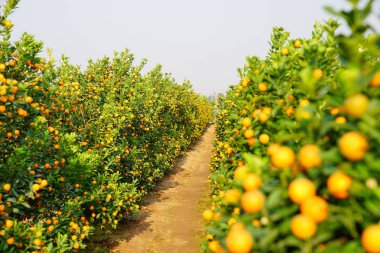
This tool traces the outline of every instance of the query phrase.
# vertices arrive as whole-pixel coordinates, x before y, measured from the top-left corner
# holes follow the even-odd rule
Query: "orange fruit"
[[[368,97],[362,94],[357,94],[345,99],[344,104],[344,111],[349,115],[355,118],[360,118],[365,114],[367,110],[369,105],[369,101]]]
[[[213,213],[211,210],[205,210],[202,215],[204,220],[209,221],[211,220],[214,214]]]
[[[380,225],[378,224],[374,225],[372,225],[366,228],[363,232],[361,236],[361,242],[366,251],[370,253],[380,253]]]
[[[236,189],[231,189],[229,190],[225,193],[224,198],[225,200],[231,203],[237,203],[239,201],[241,193]]]
[[[7,244],[9,245],[13,245],[15,241],[15,238],[13,237],[11,237],[7,239]]]
[[[259,140],[261,144],[266,144],[268,143],[270,139],[269,135],[264,133],[265,134],[261,134],[259,137]]]
[[[284,56],[289,54],[289,50],[286,48],[282,48],[280,51],[281,55],[285,55]]]
[[[12,228],[14,223],[12,220],[8,219],[5,221],[5,227],[8,229]]]
[[[304,201],[301,205],[300,209],[302,214],[309,217],[317,223],[323,222],[327,219],[329,211],[328,210],[328,203],[323,199],[317,196],[312,196]]]
[[[0,113],[2,113],[6,111],[6,107],[4,105],[0,105]]]
[[[306,169],[314,168],[320,166],[322,162],[322,158],[320,156],[320,149],[317,145],[313,144],[309,144],[304,146],[300,149],[298,156],[298,161],[301,166]]]
[[[244,166],[239,166],[236,170],[235,168],[234,174],[234,178],[236,179],[243,180],[246,176],[248,172],[247,172],[249,168],[248,166],[242,165]]]
[[[305,178],[297,178],[290,183],[288,189],[288,193],[290,198],[293,202],[297,204],[301,204],[308,199],[316,195],[316,188],[313,182]]]
[[[300,48],[301,46],[301,41],[300,40],[296,40],[294,43],[294,47],[296,48]]]
[[[4,26],[9,28],[13,27],[13,23],[9,20],[4,20],[3,23]]]
[[[247,77],[244,77],[241,83],[243,87],[247,87],[251,80]]]
[[[335,120],[336,123],[341,124],[345,124],[347,120],[346,119],[346,118],[342,116],[338,116]]]
[[[34,191],[36,191],[40,190],[40,186],[37,184],[33,184],[32,189]]]
[[[281,169],[286,168],[291,166],[295,163],[295,159],[296,159],[294,151],[290,148],[286,146],[281,146],[275,150],[276,151],[271,154],[271,161],[274,166]]]
[[[34,245],[38,247],[39,246],[43,243],[42,242],[41,240],[37,238],[37,240],[36,238],[33,242]]]
[[[226,240],[226,244],[227,248],[230,253],[247,253],[251,252],[254,243],[251,234],[245,229],[243,225],[239,223],[240,224],[234,224],[231,229],[227,235]]]
[[[322,78],[324,74],[322,70],[320,69],[317,69],[313,70],[312,74],[314,78],[318,79],[318,80]]]
[[[254,138],[251,138],[246,141],[248,141],[248,145],[251,146],[253,146],[256,142]]]
[[[375,87],[376,87],[380,86],[380,71],[377,71],[373,77],[370,82],[370,86]]]
[[[264,113],[262,113],[261,115],[260,113],[259,119],[261,123],[266,123],[264,122],[268,121],[268,115]]]
[[[218,241],[214,240],[210,242],[209,241],[208,246],[210,251],[214,253],[220,253],[224,252],[222,247],[221,246]]]
[[[259,91],[263,92],[267,90],[268,88],[268,84],[264,82],[263,82],[259,84],[258,87]]]
[[[257,190],[262,184],[262,179],[258,176],[255,174],[248,174],[243,181],[243,187],[246,191],[250,191]]]
[[[253,137],[254,137],[254,131],[251,129],[247,129],[244,133],[244,137],[247,139],[249,139]]]
[[[264,205],[265,199],[265,197],[260,191],[256,190],[254,191],[248,191],[243,194],[241,199],[241,203],[243,210],[247,213],[255,213],[261,211]]]
[[[358,161],[363,159],[365,154],[368,149],[368,143],[365,137],[361,134],[357,132],[352,131],[347,133],[346,132],[343,136],[342,135],[338,141],[338,145],[340,153],[347,159],[351,161]]]
[[[348,197],[349,196],[348,191],[351,187],[352,183],[352,179],[347,175],[341,171],[337,171],[330,175],[327,181],[327,187],[333,196],[339,199],[344,199]]]
[[[3,185],[3,190],[6,191],[10,191],[11,187],[12,186],[8,183],[7,183]]]
[[[251,119],[247,118],[244,118],[242,121],[242,125],[245,127],[249,127],[250,126],[252,122],[251,123]]]
[[[268,148],[266,153],[270,156],[276,152],[278,148],[279,149],[281,146],[279,144],[273,143],[274,144],[270,144]]]
[[[300,239],[305,240],[310,238],[314,236],[317,230],[317,225],[312,219],[307,216],[300,214],[295,216],[294,216],[291,221],[291,230],[294,235],[295,236]]]
[[[33,102],[33,98],[29,96],[28,95],[25,99],[26,104],[27,103],[29,103]]]

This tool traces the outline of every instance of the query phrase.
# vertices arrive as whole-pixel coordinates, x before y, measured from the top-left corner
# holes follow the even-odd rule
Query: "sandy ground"
[[[153,193],[145,198],[141,213],[138,219],[129,223],[128,228],[119,229],[114,233],[110,235],[106,243],[111,252],[118,253],[164,253],[168,252],[173,253],[196,253],[200,252],[200,243],[203,232],[202,211],[205,199],[207,199],[208,189],[208,185],[209,165],[211,156],[212,142],[215,138],[214,133],[214,126],[210,126],[199,140],[193,145],[191,149],[180,157],[177,161],[174,170],[164,178]]]

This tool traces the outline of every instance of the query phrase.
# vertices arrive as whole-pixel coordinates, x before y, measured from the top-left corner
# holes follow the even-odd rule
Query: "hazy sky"
[[[56,59],[62,54],[68,55],[74,64],[86,65],[89,58],[95,59],[105,55],[112,56],[114,51],[120,51],[128,47],[135,54],[137,62],[142,58],[149,59],[148,70],[158,63],[163,65],[164,71],[171,72],[178,82],[182,82],[185,78],[191,81],[195,90],[205,94],[224,91],[231,85],[238,81],[237,68],[244,65],[246,56],[257,55],[263,57],[267,51],[269,37],[273,26],[282,26],[291,33],[292,38],[310,36],[315,21],[329,18],[322,7],[328,5],[342,7],[346,6],[343,0],[214,0],[107,0],[21,0],[19,7],[10,18],[15,25],[14,32],[17,38],[25,31],[36,35],[37,39],[44,41],[45,47],[53,49]],[[377,18],[377,29],[379,32],[379,22]]]

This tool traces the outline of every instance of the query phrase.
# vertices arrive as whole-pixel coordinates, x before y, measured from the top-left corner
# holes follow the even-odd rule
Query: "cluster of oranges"
[[[174,159],[194,140],[200,136],[211,116],[211,109],[207,100],[193,91],[189,83],[179,85],[158,67],[145,74],[140,73],[146,62],[133,66],[134,56],[127,50],[115,54],[113,59],[105,58],[91,62],[85,71],[70,64],[65,56],[58,65],[51,56],[48,61],[38,56],[44,45],[26,33],[16,42],[9,41],[13,25],[7,18],[19,1],[8,0],[2,9],[0,31],[2,42],[0,48],[0,236],[0,252],[61,252],[78,251],[86,247],[84,242],[95,228],[113,228],[139,211],[141,198],[153,187],[159,178],[172,168]]]
[[[353,22],[350,17],[344,16],[353,34],[336,36],[337,22],[331,20],[323,24],[317,23],[311,39],[289,39],[289,33],[278,27],[273,30],[270,52],[265,61],[251,57],[242,72],[241,82],[230,89],[225,98],[220,99],[217,120],[217,141],[214,146],[210,179],[212,190],[212,206],[202,214],[208,225],[208,235],[203,247],[204,252],[230,252],[237,253],[260,252],[380,252],[380,223],[379,151],[377,147],[380,140],[380,81],[379,46],[380,36],[356,29],[353,24],[359,22],[363,28],[371,5],[370,0],[366,10],[354,6],[351,11],[362,19]]]

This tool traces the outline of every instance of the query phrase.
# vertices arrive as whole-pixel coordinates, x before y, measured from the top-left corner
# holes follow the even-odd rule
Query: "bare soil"
[[[192,146],[190,150],[177,159],[175,166],[172,172],[165,177],[159,184],[154,192],[145,198],[141,213],[137,219],[130,222],[126,226],[122,226],[111,234],[103,242],[111,252],[118,253],[164,253],[168,252],[173,253],[196,253],[200,252],[200,243],[204,234],[203,228],[202,213],[208,193],[208,185],[209,165],[211,157],[212,142],[215,138],[214,131],[214,126],[210,126],[199,140]]]

